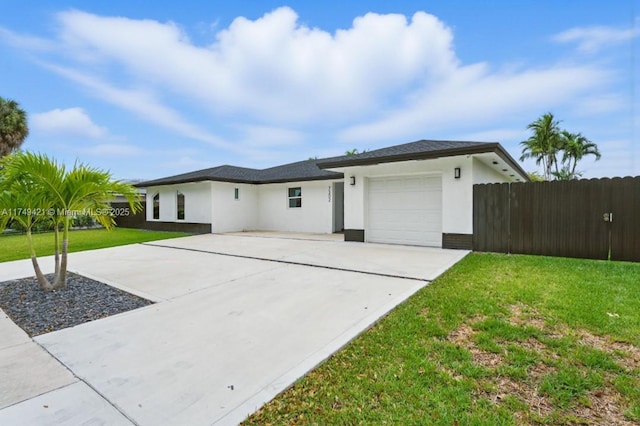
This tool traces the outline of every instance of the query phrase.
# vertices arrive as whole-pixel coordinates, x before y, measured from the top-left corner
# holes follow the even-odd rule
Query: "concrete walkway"
[[[329,239],[271,234],[206,235],[71,254],[69,269],[160,302],[143,308],[30,339],[9,320],[0,316],[0,425],[89,423],[157,425],[168,424],[205,424],[235,425],[317,365],[396,306],[466,255],[465,251],[342,242]],[[19,262],[0,264],[0,281],[22,269]],[[32,370],[36,361],[45,368]]]
[[[0,312],[0,407],[5,407],[32,397],[49,392],[76,382],[77,380],[69,370],[51,356],[36,343],[21,329],[12,322],[2,310]]]

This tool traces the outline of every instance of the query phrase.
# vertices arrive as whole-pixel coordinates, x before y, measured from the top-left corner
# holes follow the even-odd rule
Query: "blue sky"
[[[526,125],[550,110],[568,131],[581,132],[598,145],[603,157],[598,163],[588,158],[578,165],[586,177],[640,175],[640,104],[637,90],[640,82],[640,0],[596,1],[581,0],[459,1],[367,1],[315,2],[233,1],[184,2],[70,1],[0,0],[0,96],[17,100],[28,113],[31,133],[22,148],[45,153],[71,165],[76,159],[110,171],[119,179],[160,177],[223,164],[261,168],[316,157],[340,155],[351,148],[372,149],[423,139],[498,141],[517,159],[521,153],[519,142],[529,137]],[[532,162],[522,164],[529,172],[538,169]]]

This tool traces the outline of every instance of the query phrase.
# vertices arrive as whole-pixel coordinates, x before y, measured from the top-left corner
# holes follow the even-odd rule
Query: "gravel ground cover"
[[[19,326],[31,337],[74,326],[152,304],[152,302],[97,281],[76,274],[70,273],[68,277],[67,285],[65,289],[47,292],[40,290],[35,277],[8,281],[0,283],[0,308]],[[49,274],[48,278],[52,280],[53,276]]]

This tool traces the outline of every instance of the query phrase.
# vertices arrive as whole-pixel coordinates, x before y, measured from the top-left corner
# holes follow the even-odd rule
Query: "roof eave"
[[[162,182],[153,182],[155,181],[143,182],[134,186],[144,188],[150,187],[165,186],[187,183],[206,182],[220,182],[235,183],[256,184],[260,182],[256,181],[243,179],[223,178],[200,177],[195,178],[185,179],[180,179]]]
[[[359,166],[365,166],[386,163],[421,160],[425,160],[464,155],[470,155],[494,152],[513,168],[524,179],[529,180],[528,175],[502,147],[499,143],[484,143],[484,144],[468,147],[453,148],[441,150],[407,154],[391,155],[382,157],[364,158],[358,158],[318,163],[318,167],[322,169],[341,168]]]
[[[357,166],[372,165],[383,163],[419,160],[434,159],[444,157],[488,152],[493,150],[500,145],[494,142],[470,147],[454,148],[432,151],[392,155],[377,157],[357,158],[332,161],[318,163],[318,167],[322,169]]]
[[[166,186],[186,183],[205,182],[205,181],[214,182],[235,183],[261,185],[262,184],[298,182],[308,181],[331,180],[343,179],[344,175],[341,173],[337,173],[334,175],[307,177],[297,177],[277,179],[253,180],[249,180],[226,178],[217,178],[205,177],[189,179],[183,179],[154,183],[153,181],[143,182],[134,186],[142,188],[161,186]]]
[[[494,152],[501,158],[521,176],[524,182],[529,182],[530,180],[528,173],[501,147],[498,143],[498,148]]]

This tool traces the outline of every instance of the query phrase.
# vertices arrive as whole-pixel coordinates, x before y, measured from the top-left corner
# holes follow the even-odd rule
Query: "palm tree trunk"
[[[545,165],[545,176],[547,181],[551,180],[552,172],[552,166],[553,164],[552,157],[549,155],[546,156]]]
[[[558,161],[556,154],[550,154],[550,156],[552,160],[552,162],[555,168],[555,176],[558,176],[559,174]]]
[[[53,286],[54,289],[62,289],[66,288],[67,282],[67,257],[68,247],[69,219],[65,217],[64,221],[62,242],[61,255],[60,267],[56,275],[55,280]]]
[[[32,263],[39,286],[41,290],[45,291],[49,291],[54,288],[44,275],[41,270],[38,263],[34,247],[32,238],[31,229],[27,227],[26,233],[28,241],[30,251],[30,255]]]
[[[66,288],[67,282],[67,256],[68,242],[68,238],[63,236],[61,257],[60,266],[53,286],[55,290],[56,289],[62,289]]]
[[[60,265],[60,261],[59,238],[59,224],[55,222],[54,233],[54,260],[55,268],[54,273],[56,277],[59,273]]]

